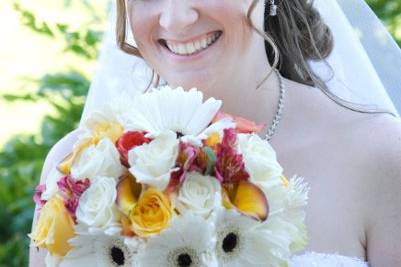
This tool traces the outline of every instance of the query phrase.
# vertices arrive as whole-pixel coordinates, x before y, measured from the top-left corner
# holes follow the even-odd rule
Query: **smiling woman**
[[[322,15],[335,14],[335,23],[350,27],[337,1],[317,1],[318,5],[308,0],[259,1],[255,0],[234,1],[230,0],[181,1],[175,0],[135,0],[129,1],[117,0],[117,44],[125,52],[143,59],[156,75],[172,86],[182,86],[185,90],[197,86],[207,98],[215,97],[224,101],[223,111],[248,118],[260,124],[277,129],[270,142],[287,177],[291,177],[296,173],[305,177],[311,188],[306,220],[309,236],[309,243],[306,250],[316,252],[295,257],[289,266],[310,266],[314,262],[321,266],[396,266],[401,264],[401,252],[397,243],[401,236],[401,231],[398,226],[401,221],[401,197],[397,191],[401,186],[401,170],[399,163],[401,152],[401,121],[384,110],[366,108],[338,97],[329,88],[328,83],[313,67],[310,61],[327,63],[335,51],[336,46],[347,45],[349,50],[339,63],[346,65],[365,57],[358,54],[362,47],[357,39],[336,39],[335,29],[328,26],[328,20],[323,20]],[[371,79],[370,73],[358,73],[355,68],[355,79]],[[126,36],[130,29],[134,37],[136,46],[128,44]],[[148,115],[153,118],[152,105],[147,105]],[[260,134],[264,136],[269,133],[266,126]],[[138,179],[144,173],[136,168]],[[190,261],[186,260],[182,266],[192,266]],[[245,227],[237,230],[241,233],[247,231]],[[159,86],[157,77],[152,86]],[[169,110],[180,110],[172,105]],[[63,150],[62,144],[54,149]],[[333,67],[334,75],[339,75]],[[366,67],[361,63],[358,68]]]

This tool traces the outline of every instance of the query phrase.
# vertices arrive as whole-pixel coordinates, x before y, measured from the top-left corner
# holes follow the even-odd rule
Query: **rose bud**
[[[124,166],[129,167],[128,160],[128,152],[132,149],[137,146],[140,146],[151,141],[151,139],[145,137],[146,133],[142,132],[134,131],[129,131],[125,133],[116,141],[116,146],[120,154],[120,156],[121,162]]]

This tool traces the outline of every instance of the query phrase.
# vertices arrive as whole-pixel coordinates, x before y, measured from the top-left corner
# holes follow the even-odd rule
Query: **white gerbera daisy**
[[[207,267],[218,266],[212,251],[215,245],[214,228],[213,224],[205,220],[201,217],[186,214],[175,218],[172,222],[171,227],[161,232],[160,236],[155,236],[150,238],[146,247],[140,255],[138,261],[140,266],[153,267]]]
[[[108,98],[105,104],[99,105],[98,101],[94,103],[89,103],[89,105],[97,104],[94,106],[87,106],[86,108],[93,111],[87,114],[84,111],[84,116],[85,116],[82,120],[82,124],[81,128],[87,132],[91,132],[93,128],[97,125],[107,123],[117,123],[123,125],[126,120],[128,116],[128,112],[130,108],[133,104],[133,96],[129,95],[126,91],[122,90],[118,95],[114,95]]]
[[[260,227],[264,224],[250,217],[245,216],[233,210],[222,210],[218,215],[216,224],[217,238],[216,253],[219,264],[222,267],[237,267],[248,266],[273,267],[280,266],[283,262],[282,258],[278,258],[273,255],[277,252],[277,248],[281,248],[282,244],[279,242],[270,242],[268,238],[280,239],[280,233],[272,233],[268,235],[263,227]],[[284,243],[284,247],[288,247],[288,243]]]
[[[131,248],[125,243],[123,238],[114,236],[102,235],[78,235],[70,240],[70,244],[74,247],[63,259],[60,264],[60,267],[86,267],[90,266],[105,267],[132,267],[137,266],[134,260],[134,255],[137,253],[136,248]]]
[[[190,142],[199,144],[199,139],[204,139],[209,127],[215,132],[220,131],[225,128],[231,128],[235,126],[231,120],[223,120],[212,125],[210,124],[221,106],[221,101],[213,98],[210,98],[203,102],[203,94],[194,88],[189,91],[185,91],[181,88],[173,89],[167,86],[156,89],[135,98],[135,103],[132,108],[130,118],[126,121],[126,125],[124,125],[127,130],[148,132],[150,136],[155,136],[169,129],[185,140]]]

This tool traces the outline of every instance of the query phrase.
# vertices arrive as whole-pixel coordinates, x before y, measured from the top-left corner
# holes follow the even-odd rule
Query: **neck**
[[[260,83],[272,69],[266,59],[266,62],[261,62],[257,65],[255,60],[249,64],[241,64],[241,68],[235,67],[243,72],[237,75],[232,75],[226,79],[220,79],[212,84],[212,86],[203,90],[206,98],[213,97],[223,101],[222,111],[251,120],[259,124],[266,125],[263,134],[265,134],[267,129],[271,125],[277,110],[280,93],[279,80],[275,72],[272,72],[267,80],[257,89],[257,87]]]

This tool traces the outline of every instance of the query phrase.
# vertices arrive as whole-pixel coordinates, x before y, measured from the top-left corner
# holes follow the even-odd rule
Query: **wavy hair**
[[[315,87],[319,89],[334,102],[343,107],[361,113],[370,113],[374,114],[385,113],[397,116],[390,111],[371,107],[364,105],[348,101],[332,93],[325,83],[312,69],[308,63],[308,60],[320,60],[324,62],[328,68],[332,69],[326,60],[332,51],[334,46],[334,42],[332,32],[322,19],[319,12],[313,6],[314,0],[276,0],[276,5],[278,5],[276,16],[269,16],[270,1],[266,0],[252,0],[251,4],[246,15],[247,15],[249,25],[260,35],[264,38],[266,55],[272,68],[277,68],[282,76],[299,83]],[[118,47],[123,51],[131,55],[137,56],[142,58],[140,51],[135,47],[127,43],[126,39],[127,33],[127,12],[125,0],[117,0],[117,9],[116,38]],[[265,1],[264,29],[260,29],[254,25],[251,19],[252,14],[259,1]],[[150,84],[159,82],[159,77],[154,72],[154,77]],[[272,71],[271,69],[259,85],[259,86],[271,75]]]

